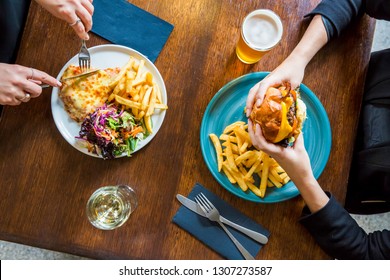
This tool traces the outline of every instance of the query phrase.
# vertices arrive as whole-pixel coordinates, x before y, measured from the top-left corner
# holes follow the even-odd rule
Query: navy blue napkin
[[[123,45],[136,50],[149,58],[153,63],[161,51],[173,29],[173,25],[143,10],[124,0],[93,0],[94,10],[92,32],[115,44]]]
[[[181,206],[173,218],[173,222],[190,233],[209,247],[227,259],[240,260],[244,259],[244,258],[224,231],[216,222],[213,222],[208,219],[197,214],[183,206]],[[195,196],[201,192],[212,202],[219,211],[221,215],[233,222],[250,229],[261,233],[268,237],[271,234],[265,228],[237,210],[198,183],[196,183],[193,189],[188,196],[188,198],[194,201]],[[255,257],[263,246],[244,234],[228,226],[227,227],[228,229],[245,248]]]

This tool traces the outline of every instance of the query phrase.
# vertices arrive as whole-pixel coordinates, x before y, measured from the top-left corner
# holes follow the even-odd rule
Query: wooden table
[[[272,234],[269,243],[257,254],[257,259],[329,259],[298,221],[304,203],[300,197],[276,204],[260,204],[245,201],[233,195],[220,186],[210,173],[202,157],[199,139],[200,124],[206,107],[213,96],[223,85],[240,76],[252,72],[273,70],[290,53],[303,34],[308,24],[303,18],[320,1],[269,1],[172,0],[154,1],[135,0],[130,2],[175,25],[174,30],[155,64],[166,82],[169,109],[161,129],[151,143],[131,157],[107,161],[88,156],[78,151],[65,141],[55,126],[51,113],[51,90],[46,88],[41,97],[16,107],[5,107],[0,125],[0,239],[98,259],[220,259],[221,257],[170,221],[180,206],[174,196],[178,193],[187,195],[197,181],[238,209],[270,230]],[[319,181],[323,188],[332,192],[339,201],[344,201],[366,69],[368,63],[375,22],[365,16],[341,37],[327,45],[313,60],[307,68],[304,81],[318,96],[328,113],[333,133],[332,151],[328,164]],[[16,63],[37,68],[56,76],[62,67],[79,49],[80,41],[66,24],[47,13],[33,1]],[[256,8],[270,8],[281,16],[285,29],[281,44],[255,65],[245,65],[236,58],[235,49],[241,23],[245,15]],[[86,201],[97,187],[125,182],[134,187],[139,198],[139,206],[125,225],[113,231],[102,231],[95,228],[88,222],[85,212]],[[104,44],[104,40],[92,34],[88,46]]]

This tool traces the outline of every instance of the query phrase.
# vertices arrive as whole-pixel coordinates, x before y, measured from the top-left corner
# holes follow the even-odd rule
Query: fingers
[[[25,81],[22,85],[22,86],[24,93],[30,94],[30,98],[35,98],[39,96],[42,92],[42,87],[39,85],[43,84],[41,83],[50,85],[54,87],[58,87],[62,85],[58,80],[44,72],[33,68],[29,68],[31,71],[31,75],[27,77]],[[18,98],[16,98],[24,102],[27,98],[22,99]],[[30,101],[28,99],[26,102]]]
[[[263,136],[261,128],[259,124],[255,124],[253,127],[253,123],[249,118],[248,123],[248,131],[253,145],[258,149],[263,151],[269,155],[276,158],[277,157],[284,151],[284,148],[282,147],[269,142]]]
[[[259,83],[258,83],[250,89],[247,99],[246,104],[246,116],[249,117],[252,110],[253,109],[253,105],[255,101],[256,95],[259,85]]]
[[[86,33],[90,31],[92,27],[92,15],[87,9],[83,8],[78,11],[76,11],[77,16],[78,16],[81,21],[81,22],[72,26],[73,28],[79,36],[80,36],[81,32],[84,35],[79,38],[86,39],[88,38],[83,37],[85,34]]]
[[[25,93],[30,95],[31,98],[35,98],[41,95],[42,91],[42,88],[37,84],[31,81],[27,81],[25,85],[24,86],[24,91]],[[23,101],[25,101],[20,98],[18,98],[19,100]]]
[[[293,148],[296,150],[304,150],[306,149],[304,144],[304,140],[303,133],[300,133],[296,140],[295,140]]]
[[[278,147],[274,144],[269,142],[265,139],[263,135],[262,130],[259,124],[256,124],[255,127],[255,136],[257,140],[257,144],[260,148],[260,149],[265,151],[267,153],[272,156],[276,151],[277,153]]]
[[[92,29],[92,16],[94,11],[94,7],[91,0],[83,0],[75,7],[74,12],[71,12],[71,22],[69,23],[76,33],[81,39],[88,40],[89,38],[88,32]]]
[[[31,97],[32,96],[28,93],[23,93],[25,94],[21,97],[16,97],[16,100],[20,102],[25,102],[25,103],[29,101],[30,101]]]
[[[296,89],[300,87],[300,82],[295,81],[291,81],[291,89]]]
[[[8,95],[4,96],[0,96],[0,104],[3,105],[9,105],[14,106],[22,104],[20,103],[25,103],[31,100],[31,94],[23,92],[24,91],[20,88],[12,88],[14,89],[8,91]]]
[[[259,107],[263,101],[265,94],[269,86],[270,86],[268,80],[263,80],[263,81],[259,83],[259,87],[256,96],[256,106]]]
[[[42,82],[38,80],[25,80],[25,81],[21,83],[19,87],[19,91],[15,97],[18,100],[22,102],[27,102],[32,98],[36,98],[42,94],[42,88],[40,85]]]
[[[249,118],[248,121],[248,131],[253,145],[258,149],[263,150],[265,149],[267,145],[267,141],[266,140],[263,136],[260,125],[258,124],[253,125],[253,123]]]
[[[61,86],[61,83],[51,76],[46,73],[36,69],[14,64],[8,64],[0,63],[0,104],[5,105],[18,105],[24,102],[28,102],[32,98],[38,97],[42,92],[42,83],[56,87]]]
[[[92,17],[94,11],[94,7],[92,3],[94,1],[90,0],[89,0],[82,2],[82,4],[84,7],[88,12]]]
[[[41,95],[42,91],[42,89],[40,86],[33,82],[29,81],[26,80],[26,82],[13,90],[13,93],[11,97],[10,95],[9,101],[4,105],[20,105],[21,103],[25,103],[30,102],[31,98],[35,98]]]
[[[38,82],[37,81],[29,80],[25,80],[25,82],[21,83],[18,88],[14,90],[14,94],[13,97],[8,104],[9,105],[18,105],[22,103],[26,103],[30,101],[32,99],[30,98],[35,98],[39,97],[42,93],[42,89],[40,85],[36,83]]]
[[[71,26],[74,30],[76,34],[81,38],[79,39],[89,40],[89,36],[86,30],[86,27],[84,26],[84,22],[86,22],[86,20],[84,16],[82,20],[80,17],[80,20],[75,20],[76,24],[71,24]]]
[[[249,119],[248,120],[248,132],[253,145],[258,149],[260,149],[259,145],[257,143],[257,136],[256,138],[253,126],[253,122]]]
[[[246,105],[246,116],[249,117],[251,112],[253,109],[253,105],[254,105],[259,108],[262,103],[267,90],[269,87],[274,85],[276,84],[272,82],[272,79],[268,78],[271,76],[267,76],[265,79],[258,83],[250,89],[247,100]]]
[[[54,87],[58,87],[62,85],[61,82],[60,82],[55,78],[42,71],[38,70],[39,69],[30,68],[32,71],[33,75],[32,75],[26,78],[29,80],[31,80],[31,83],[29,84],[34,84],[35,86],[40,87],[39,84],[44,83],[44,84],[48,84]]]
[[[31,98],[35,98],[41,95],[42,91],[42,87],[40,86],[42,83],[50,85],[54,87],[62,86],[60,85],[62,84],[53,77],[42,71],[32,68],[25,67],[17,65],[15,69],[19,76],[13,83],[13,87],[10,91],[10,99],[7,105],[18,105],[30,101]]]

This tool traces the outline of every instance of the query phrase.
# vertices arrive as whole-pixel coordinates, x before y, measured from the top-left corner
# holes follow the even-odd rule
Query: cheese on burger
[[[267,141],[285,146],[289,145],[295,141],[296,137],[300,134],[304,120],[306,119],[306,106],[303,101],[299,98],[299,93],[285,86],[282,86],[278,88],[272,87],[268,88],[263,101],[259,108],[254,104],[250,117],[253,122],[259,124],[262,130],[262,132]]]

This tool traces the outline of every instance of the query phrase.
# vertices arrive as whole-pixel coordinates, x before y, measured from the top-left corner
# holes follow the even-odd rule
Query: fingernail
[[[248,118],[250,115],[249,109],[247,109],[246,112],[246,117]]]
[[[57,81],[57,86],[60,87],[62,86],[62,83],[59,81]]]
[[[89,40],[89,35],[86,33],[84,37],[84,40]]]

